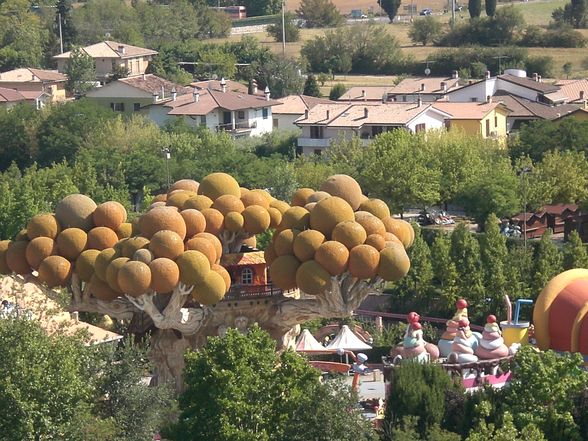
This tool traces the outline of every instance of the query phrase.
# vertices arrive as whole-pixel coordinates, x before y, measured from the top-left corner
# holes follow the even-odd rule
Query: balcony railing
[[[216,128],[217,132],[223,131],[230,132],[247,132],[252,130],[256,128],[257,126],[256,122],[251,123],[247,122],[240,122],[235,124],[234,129],[232,123],[226,123],[217,125]]]
[[[281,295],[284,291],[270,284],[264,285],[232,285],[229,291],[224,298],[226,300],[244,300],[260,298],[266,298]]]

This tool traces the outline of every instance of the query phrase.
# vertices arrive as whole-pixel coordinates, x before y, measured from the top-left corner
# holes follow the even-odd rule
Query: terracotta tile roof
[[[405,125],[417,116],[431,108],[430,104],[418,106],[416,103],[382,103],[378,104],[366,103],[338,104],[318,104],[310,111],[307,119],[304,115],[295,122],[299,125],[324,125],[329,127],[338,128],[343,127],[356,128],[368,125],[376,125],[401,126]]]
[[[562,85],[559,92],[564,96],[567,102],[578,102],[588,100],[588,80],[584,79],[570,82]]]
[[[327,104],[335,102],[328,99],[302,95],[292,95],[276,100],[280,103],[272,108],[272,113],[275,114],[302,115],[305,111],[313,108],[318,104]]]
[[[381,101],[383,96],[387,95],[388,91],[393,87],[391,86],[360,86],[356,87],[353,87],[346,91],[337,101]]]
[[[264,264],[266,263],[263,251],[257,251],[253,252],[232,254],[223,255],[221,259],[221,264],[225,266],[249,265]]]
[[[152,74],[147,74],[143,75],[138,75],[117,80],[120,82],[141,90],[152,94],[155,93],[160,94],[163,86],[165,97],[171,97],[172,90],[175,89],[178,95],[181,95],[191,93],[192,89],[176,84],[165,79]]]
[[[535,81],[532,79],[524,77],[519,77],[507,74],[496,77],[502,80],[510,82],[535,91],[547,94],[558,91],[559,87],[553,84],[543,82]]]
[[[548,214],[552,214],[559,215],[563,214],[563,212],[567,210],[572,212],[576,212],[578,210],[578,206],[575,204],[565,204],[560,204],[544,205],[540,210]]]
[[[220,80],[205,80],[191,83],[190,86],[197,89],[201,90],[208,89],[220,91],[222,92],[222,85],[220,84]],[[248,94],[248,87],[245,85],[235,81],[230,80],[226,80],[226,85],[227,91],[235,92],[244,94]],[[262,90],[258,90],[258,95],[264,95]]]
[[[67,76],[57,72],[57,71],[46,70],[30,68],[20,68],[0,73],[0,84],[3,82],[63,82],[67,81]]]
[[[50,96],[48,94],[42,91],[19,91],[19,93],[23,95],[26,99],[27,100],[35,100],[39,98],[44,95]]]
[[[130,45],[112,41],[105,41],[81,48],[93,58],[116,58],[125,59],[143,56],[157,55],[159,53],[153,50]],[[69,51],[52,57],[55,59],[68,59],[71,55],[71,51]],[[124,47],[124,54],[118,51],[119,46]]]
[[[408,94],[425,93],[423,94],[432,93],[437,94],[445,92],[444,91],[441,83],[445,83],[447,91],[457,88],[459,85],[459,79],[438,77],[415,77],[411,78],[406,78],[388,91],[388,95]]]
[[[488,113],[501,105],[502,104],[494,102],[488,103],[479,103],[469,102],[465,103],[453,102],[436,102],[432,105],[437,109],[440,110],[450,115],[455,119],[463,119],[480,120],[484,118]]]
[[[21,93],[13,89],[11,89],[0,87],[0,103],[15,102],[25,101],[27,99]]]
[[[168,100],[160,104],[173,109],[168,112],[169,115],[206,115],[215,109],[219,108],[232,111],[275,106],[279,102],[275,100],[268,100],[264,97],[239,93],[229,92],[222,92],[206,89],[200,90],[199,102],[195,102],[194,98],[191,93],[177,98],[176,101]]]

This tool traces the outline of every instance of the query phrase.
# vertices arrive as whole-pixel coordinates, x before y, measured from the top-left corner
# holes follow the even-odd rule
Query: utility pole
[[[282,0],[282,43],[283,55],[285,56],[286,49],[286,45],[285,26],[285,0]]]
[[[451,28],[453,29],[455,26],[455,11],[456,7],[455,0],[451,0]]]
[[[59,13],[58,11],[59,28],[60,46],[60,53],[63,53],[64,51],[63,45],[62,26],[62,19],[60,11]]]

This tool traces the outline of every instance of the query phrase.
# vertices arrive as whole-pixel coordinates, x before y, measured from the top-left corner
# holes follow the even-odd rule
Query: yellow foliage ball
[[[55,239],[60,230],[59,224],[56,218],[53,214],[40,214],[35,216],[28,222],[26,230],[27,230],[27,237],[31,240],[37,237],[47,237],[53,239]]]
[[[227,194],[229,195],[223,195],[216,199],[212,205],[212,208],[217,210],[223,214],[225,217],[228,213],[233,212],[241,213],[245,208],[244,203],[237,197],[233,195]]]
[[[225,229],[231,232],[237,232],[243,229],[244,223],[244,219],[241,213],[235,212],[229,212],[225,217],[224,221],[224,225]]]
[[[57,204],[55,211],[55,216],[62,228],[78,228],[84,231],[88,231],[94,226],[93,219],[93,213],[97,206],[95,202],[87,196],[79,194],[73,194],[65,197]]]
[[[271,265],[276,258],[278,257],[275,252],[274,249],[273,243],[269,243],[264,251],[264,258],[267,265]]]
[[[270,203],[270,207],[273,208],[277,209],[281,214],[285,213],[290,207],[290,206],[287,202],[276,199],[273,199]]]
[[[187,200],[198,195],[194,192],[187,191],[181,190],[177,190],[169,194],[165,205],[178,208],[179,210],[183,209],[187,201]]]
[[[373,247],[368,245],[358,245],[350,251],[349,260],[349,272],[351,275],[360,279],[369,279],[373,277],[377,274],[380,257],[380,253]]]
[[[214,235],[218,235],[224,226],[224,218],[223,214],[219,211],[213,208],[208,208],[201,211],[206,220],[206,224],[205,231]]]
[[[380,251],[380,260],[377,274],[385,280],[393,282],[402,279],[408,272],[410,268],[410,260],[403,246],[399,244],[391,244]]]
[[[352,207],[344,200],[338,197],[332,197],[319,201],[310,214],[310,224],[311,228],[322,232],[327,238],[331,238],[331,234],[336,225],[345,221],[352,221],[355,219]]]
[[[364,243],[367,237],[366,232],[362,225],[354,221],[345,221],[336,225],[331,236],[333,240],[342,243],[350,250],[356,246]]]
[[[333,276],[342,274],[348,269],[349,255],[349,251],[346,246],[339,242],[335,241],[325,241],[316,251],[314,259]]]
[[[122,289],[118,283],[118,274],[120,270],[129,260],[129,258],[123,257],[119,257],[112,260],[109,264],[106,270],[106,281],[111,288],[115,291],[122,293]]]
[[[317,191],[310,195],[307,200],[307,205],[310,203],[316,203],[324,199],[331,197],[332,195],[324,191]]]
[[[54,240],[48,237],[38,236],[29,242],[26,249],[26,259],[31,268],[37,270],[44,259],[56,253],[56,246]]]
[[[245,207],[248,207],[254,205],[261,206],[266,209],[270,207],[270,203],[266,197],[262,194],[253,190],[241,196],[241,200]]]
[[[149,239],[157,232],[163,230],[170,230],[175,232],[180,236],[182,240],[186,237],[186,225],[183,218],[176,209],[169,207],[160,207],[149,211],[141,216],[139,219],[139,228],[141,233],[145,238]]]
[[[105,227],[116,231],[127,219],[127,212],[123,205],[115,201],[108,201],[97,206],[93,214],[93,221],[95,226],[100,227]]]
[[[200,283],[194,286],[191,294],[193,299],[197,302],[203,305],[213,305],[222,300],[226,292],[226,284],[224,278],[217,272],[213,271],[209,271],[204,280]]]
[[[295,229],[301,231],[307,229],[310,223],[310,214],[308,210],[301,206],[293,206],[283,213],[281,225],[280,223],[279,228],[284,229]]]
[[[124,293],[134,297],[138,297],[148,291],[150,287],[152,275],[149,266],[143,262],[135,261],[127,261],[118,272],[117,281],[119,286]]]
[[[26,251],[29,242],[25,241],[14,241],[10,243],[6,252],[6,262],[9,269],[16,274],[23,275],[31,273],[31,268],[26,258]]]
[[[155,257],[152,252],[148,249],[138,249],[133,255],[131,260],[136,261],[142,262],[146,264],[149,264]]]
[[[223,266],[215,264],[211,266],[211,270],[217,273],[222,277],[226,287],[225,292],[225,293],[229,291],[231,284],[231,279],[230,275],[226,269]]]
[[[270,227],[273,228],[277,228],[280,224],[282,220],[282,213],[276,208],[271,207],[267,210],[270,216]]]
[[[213,200],[203,195],[197,195],[187,200],[184,204],[184,209],[195,209],[201,211],[207,208],[211,208],[213,204]]]
[[[199,187],[199,183],[197,181],[190,179],[183,179],[177,181],[172,184],[169,191],[170,193],[175,190],[182,190],[197,193]]]
[[[125,238],[131,237],[131,236],[133,232],[133,225],[130,223],[124,222],[126,223],[122,223],[116,230],[116,233],[119,240]]]
[[[120,256],[118,252],[114,248],[110,248],[101,251],[98,255],[95,260],[94,267],[94,273],[97,278],[106,283],[106,276],[107,268],[111,261]]]
[[[87,239],[87,249],[93,249],[102,250],[107,248],[111,248],[117,243],[119,239],[116,233],[111,229],[107,227],[96,227],[88,232]]]
[[[160,294],[168,293],[174,290],[178,284],[180,279],[180,271],[178,265],[172,260],[165,258],[156,258],[149,265],[150,270],[152,275],[150,288]]]
[[[406,249],[410,248],[414,240],[414,231],[411,225],[407,222],[401,219],[397,219],[390,217],[383,219],[384,224],[387,232],[391,233],[398,237],[403,244]]]
[[[134,255],[137,250],[149,247],[150,241],[144,237],[140,236],[136,236],[127,239],[116,244],[113,248],[120,248],[121,256],[130,258]]]
[[[308,294],[317,296],[324,295],[331,286],[331,276],[319,263],[314,260],[310,260],[301,264],[296,273],[296,281],[297,285],[301,291]]]
[[[361,211],[369,212],[381,220],[390,217],[391,213],[389,208],[387,204],[383,201],[379,199],[369,199],[365,201],[360,204],[359,209]]]
[[[308,197],[316,191],[310,188],[300,188],[294,193],[291,204],[292,206],[296,206],[303,207],[308,203]]]
[[[78,228],[67,228],[58,235],[56,241],[58,251],[60,255],[71,261],[76,260],[80,253],[86,249],[88,238],[86,232]]]
[[[199,238],[201,237],[205,238],[211,242],[214,245],[216,253],[216,262],[218,262],[221,258],[223,251],[222,244],[218,237],[212,234],[205,232],[204,233],[200,233],[195,236],[195,237]]]
[[[208,275],[210,271],[210,262],[204,254],[198,251],[192,250],[188,250],[178,257],[176,261],[180,271],[180,281],[187,285],[196,285],[202,283]]]
[[[302,263],[313,259],[316,252],[321,245],[325,240],[325,236],[321,232],[314,230],[306,230],[295,236],[293,244],[293,253]]]
[[[217,259],[216,251],[214,243],[207,238],[203,237],[195,237],[186,242],[185,247],[186,250],[191,250],[198,251],[205,255],[212,266],[215,263]]]
[[[377,250],[380,251],[385,247],[386,239],[382,236],[378,234],[372,234],[366,237],[365,245],[369,245],[373,247]]]
[[[355,179],[347,175],[340,174],[329,177],[321,186],[320,190],[328,193],[333,196],[336,196],[343,199],[352,207],[353,211],[356,211],[359,207],[363,199],[362,191],[361,188]]]
[[[11,270],[8,266],[6,259],[7,253],[7,251],[12,241],[8,240],[3,240],[1,241],[0,242],[0,274],[4,275],[8,274],[12,271]],[[26,259],[26,253],[25,255],[25,261]]]
[[[156,258],[165,257],[174,260],[184,252],[184,244],[182,238],[175,232],[167,230],[159,231],[153,235],[149,244],[149,249]]]
[[[71,271],[72,269],[70,261],[61,256],[54,255],[46,258],[40,264],[38,272],[38,277],[40,281],[46,283],[48,287],[53,288],[59,286],[65,286],[71,275]]]
[[[209,198],[214,201],[221,196],[228,194],[240,197],[241,193],[238,182],[231,176],[225,173],[219,173],[213,173],[208,175],[202,180],[198,189],[198,194],[207,196]]]
[[[120,296],[120,293],[115,291],[104,281],[100,279],[94,275],[90,282],[90,292],[92,296],[100,300],[106,301],[110,301],[115,299]]]
[[[91,281],[95,273],[95,264],[100,251],[93,249],[83,251],[80,255],[76,260],[75,265],[75,271],[78,276],[82,281],[87,283]]]
[[[290,290],[296,288],[296,273],[301,263],[292,255],[284,255],[276,258],[270,266],[270,274],[272,282],[274,285],[283,290]]]
[[[355,212],[355,221],[362,225],[368,235],[375,234],[382,235],[382,236],[386,233],[386,229],[384,223],[378,218],[372,214],[368,212],[364,211]]]
[[[290,255],[294,253],[293,245],[296,237],[300,232],[297,230],[288,229],[280,232],[274,237],[274,250],[277,256]]]
[[[180,214],[184,220],[186,227],[186,238],[190,238],[197,234],[205,231],[206,227],[206,220],[203,214],[199,211],[195,209],[185,209],[180,212]]]
[[[246,207],[242,213],[244,221],[243,229],[247,232],[253,234],[259,234],[265,231],[269,228],[271,221],[270,215],[265,207],[257,205],[251,205]]]

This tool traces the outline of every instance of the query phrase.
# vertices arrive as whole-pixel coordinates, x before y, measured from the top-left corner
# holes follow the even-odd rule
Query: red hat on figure
[[[492,315],[488,315],[487,319],[487,323],[492,324],[497,322],[497,320],[496,316],[491,314]]]
[[[414,323],[419,322],[420,318],[419,314],[415,312],[410,312],[407,316],[407,321],[410,323]]]
[[[463,319],[462,319],[460,320],[459,320],[458,324],[460,328],[465,328],[469,326],[469,322],[467,320]]]
[[[464,299],[459,299],[456,303],[457,310],[458,309],[463,309],[468,307],[468,304],[466,300]]]

